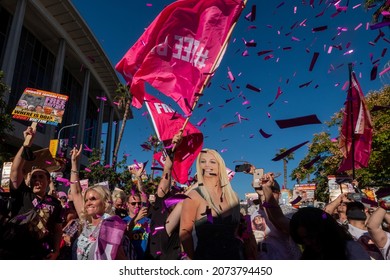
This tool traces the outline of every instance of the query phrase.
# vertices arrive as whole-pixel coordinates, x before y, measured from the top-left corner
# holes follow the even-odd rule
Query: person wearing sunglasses
[[[141,199],[141,193],[133,193],[127,196],[128,215],[129,215],[123,219],[127,224],[127,228],[126,233],[130,240],[131,245],[129,254],[131,259],[141,260],[145,258],[145,254],[147,247],[149,236],[149,232],[150,224],[151,220],[147,217],[148,213],[148,208],[144,204]]]

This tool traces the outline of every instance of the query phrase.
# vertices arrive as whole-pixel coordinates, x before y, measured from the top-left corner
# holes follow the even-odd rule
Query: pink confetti
[[[292,36],[292,40],[295,41],[299,41],[301,40],[296,37]]]
[[[97,95],[96,99],[101,99],[99,100],[107,101],[107,98],[103,96],[100,97],[98,96]]]
[[[343,91],[347,90],[349,83],[349,81],[346,81],[343,86],[342,89]]]
[[[53,163],[50,161],[45,161],[46,164],[51,165]]]
[[[237,122],[229,122],[231,123],[223,124],[221,127],[221,129],[233,126],[239,123]]]
[[[251,101],[247,100],[243,102],[242,105],[247,105],[251,103],[249,102]]]
[[[223,149],[219,152],[223,153],[228,151],[229,150],[225,148],[226,149]]]
[[[89,165],[93,166],[100,163],[100,161],[98,160],[94,162]]]
[[[146,6],[148,7],[152,7],[152,4],[151,3],[147,3]]]
[[[353,5],[352,9],[355,9],[361,6],[361,4],[358,4],[354,6]]]
[[[87,168],[84,169],[85,171],[90,173],[91,171],[91,169]]]
[[[228,75],[229,79],[233,82],[235,81],[235,79],[229,67],[228,68]]]
[[[342,55],[347,55],[353,53],[355,51],[352,50],[350,50],[346,52]]]
[[[84,145],[84,150],[90,152],[94,151],[85,144]]]
[[[203,118],[203,119],[199,121],[196,125],[199,127],[206,121],[206,118]]]
[[[242,56],[249,56],[249,53],[246,49],[242,54]]]
[[[379,76],[381,76],[385,74],[386,72],[390,71],[390,66],[388,67],[379,73]]]
[[[354,28],[355,31],[359,29],[359,28],[364,24],[360,23]]]
[[[267,113],[267,117],[270,118],[271,118],[271,114],[268,112]]]
[[[65,183],[69,183],[69,180],[65,178],[61,177],[56,177],[56,181],[61,182],[67,184]]]

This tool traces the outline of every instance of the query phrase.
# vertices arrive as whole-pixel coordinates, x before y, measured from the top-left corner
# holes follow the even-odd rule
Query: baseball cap
[[[49,172],[45,169],[37,167],[33,167],[31,171],[31,177],[34,173],[38,172],[42,172],[46,174],[44,175],[46,175],[48,180],[50,180],[50,176],[51,177]]]

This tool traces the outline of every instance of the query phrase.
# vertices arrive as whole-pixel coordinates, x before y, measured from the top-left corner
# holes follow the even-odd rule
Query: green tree
[[[283,174],[284,178],[283,185],[286,189],[287,187],[287,165],[289,160],[293,160],[294,159],[294,155],[295,154],[291,153],[290,154],[283,158]],[[276,155],[277,156],[278,156],[283,153],[287,151],[287,149],[285,148],[281,148]]]
[[[141,145],[144,151],[153,151],[152,160],[152,166],[155,166],[156,162],[156,161],[153,156],[155,153],[163,150],[162,148],[162,144],[159,140],[157,136],[153,135],[152,135],[148,137],[147,141],[146,141],[142,144]],[[154,170],[153,168],[150,178],[150,180],[153,181],[154,177]]]
[[[126,122],[131,112],[131,108],[132,96],[127,85],[119,84],[117,89],[115,90],[116,95],[114,99],[118,102],[118,108],[123,111],[123,115],[122,122],[117,141],[115,145],[114,151],[113,154],[113,166],[115,169],[118,153],[123,136],[126,124]]]
[[[366,97],[366,103],[371,112],[373,127],[372,149],[368,167],[356,170],[356,179],[360,182],[360,186],[389,183],[390,165],[389,159],[390,157],[390,86],[387,86],[379,91],[370,92]],[[327,175],[335,175],[342,159],[342,155],[338,147],[338,142],[331,139],[329,132],[322,132],[314,135],[309,147],[307,155],[302,159],[297,168],[292,171],[291,177],[294,179],[306,177],[309,174],[314,174],[314,181],[317,185],[316,196],[318,200],[327,201],[328,198]],[[333,115],[330,121],[325,123],[330,127],[341,127],[342,117],[342,110]],[[348,171],[345,175],[351,175],[353,171]]]
[[[3,81],[4,74],[3,71],[0,71],[0,167],[2,167],[4,162],[8,160],[13,155],[9,153],[5,147],[5,138],[6,134],[14,130],[14,128],[12,124],[12,117],[7,111],[7,105],[3,98],[9,88],[8,87]]]
[[[390,5],[389,1],[385,0],[365,0],[364,2],[366,10],[367,9],[372,6],[375,5],[375,10],[372,18],[375,23],[379,21],[380,18],[383,18],[383,20],[387,20],[382,16],[382,12],[386,11],[390,12]],[[378,3],[379,7],[377,9],[377,5]]]
[[[101,182],[108,181],[111,190],[117,187],[124,189],[128,189],[132,187],[130,185],[131,181],[131,175],[127,168],[126,162],[127,158],[125,154],[122,160],[114,165],[116,166],[107,164],[105,166],[102,159],[103,157],[103,150],[94,148],[92,152],[88,159],[89,162],[88,167],[81,171],[82,177],[89,180],[89,186]]]

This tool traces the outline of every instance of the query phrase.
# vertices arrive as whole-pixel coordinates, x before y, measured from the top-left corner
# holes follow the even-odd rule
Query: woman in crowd
[[[82,149],[73,148],[71,152],[71,192],[73,196],[74,205],[78,215],[82,229],[80,234],[76,242],[76,257],[78,260],[105,259],[126,259],[122,245],[122,241],[126,227],[126,223],[121,220],[118,216],[113,215],[113,210],[110,190],[102,186],[93,186],[88,188],[83,195],[81,189],[77,167],[79,159]]]
[[[214,150],[204,149],[199,155],[196,163],[198,182],[198,187],[194,189],[188,194],[188,198],[184,199],[180,223],[180,239],[184,252],[189,259],[243,259],[243,247],[242,242],[237,237],[237,231],[240,220],[239,200],[237,195],[233,190],[228,178],[224,161],[220,155]],[[196,231],[197,241],[196,249],[192,235],[192,231],[194,227]]]

